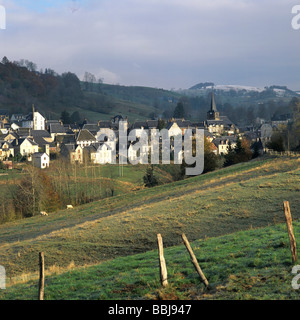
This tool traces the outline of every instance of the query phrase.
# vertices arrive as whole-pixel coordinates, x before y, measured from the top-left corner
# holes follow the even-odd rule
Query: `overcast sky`
[[[39,69],[51,68],[60,74],[67,71],[75,72],[81,80],[85,71],[92,73],[98,78],[103,78],[106,83],[129,85],[138,85],[169,89],[188,88],[200,82],[210,81],[216,84],[236,84],[262,87],[274,84],[285,85],[294,90],[300,90],[300,30],[293,30],[291,23],[293,6],[300,3],[295,0],[133,0],[0,0],[0,4],[6,8],[6,30],[0,30],[0,58],[7,56],[9,60],[27,59],[36,63]]]

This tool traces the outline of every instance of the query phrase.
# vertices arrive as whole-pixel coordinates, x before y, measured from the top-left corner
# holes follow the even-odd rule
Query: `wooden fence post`
[[[288,233],[290,241],[291,250],[292,256],[292,260],[294,264],[297,260],[297,256],[296,243],[293,231],[292,220],[289,204],[289,202],[288,201],[284,201],[284,208],[286,221],[287,225]]]
[[[163,251],[163,243],[161,234],[157,234],[158,243],[159,251],[160,272],[161,283],[163,287],[167,287],[168,286],[167,275],[167,271],[166,264]]]
[[[206,278],[199,265],[195,255],[194,255],[193,251],[185,234],[182,234],[182,238],[187,249],[190,255],[191,260],[194,266],[202,281],[205,285],[207,288],[209,285],[208,281]]]
[[[41,252],[39,254],[39,268],[40,272],[39,283],[39,300],[44,300],[44,283],[45,279],[44,268],[44,254],[45,253]]]

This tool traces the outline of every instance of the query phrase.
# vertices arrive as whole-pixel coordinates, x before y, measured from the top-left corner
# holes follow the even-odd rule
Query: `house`
[[[7,125],[9,122],[9,115],[7,110],[0,110],[0,129],[5,129]]]
[[[26,128],[30,128],[34,130],[45,130],[45,120],[46,120],[37,110],[36,112],[33,106],[33,111],[31,112],[22,119],[22,127]]]
[[[217,154],[220,155],[226,155],[228,152],[230,145],[232,149],[234,149],[236,145],[236,138],[231,136],[223,137],[219,138],[215,138],[212,142],[217,148]]]
[[[50,159],[48,154],[44,152],[45,153],[36,153],[32,154],[32,164],[36,167],[42,169],[48,168],[49,167],[49,163]]]
[[[62,144],[60,147],[60,154],[64,157],[68,159],[72,164],[76,162],[82,164],[84,159],[83,152],[83,148],[79,145],[74,144],[76,143],[65,143],[67,144]]]
[[[182,137],[182,130],[178,125],[176,122],[169,122],[166,127],[166,128],[168,131],[169,137],[174,136],[176,136],[181,135]]]
[[[49,128],[49,132],[52,138],[53,139],[54,139],[59,135],[65,135],[66,133],[66,128],[59,122],[53,122],[55,123],[50,123],[48,124]]]
[[[9,122],[9,114],[7,110],[5,110],[1,109],[0,112],[0,121],[4,123],[4,124]]]
[[[12,144],[7,141],[2,140],[1,142],[0,140],[0,160],[2,161],[8,159],[11,155],[13,158],[14,154],[14,149],[12,145]]]
[[[3,139],[6,141],[10,142],[10,143],[15,140],[20,138],[20,136],[15,132],[8,132],[4,137]]]
[[[14,145],[15,154],[19,152],[22,156],[26,156],[28,157],[28,161],[31,161],[31,155],[38,152],[38,144],[33,141],[32,139],[28,138],[20,138],[22,139],[17,139],[12,142],[13,147]]]
[[[83,129],[79,132],[78,136],[76,140],[76,144],[81,146],[82,148],[89,145],[97,143],[97,139],[96,138],[90,131],[86,129]]]
[[[10,127],[13,131],[17,131],[20,127],[19,125],[15,123],[11,123]]]
[[[97,132],[96,137],[97,142],[101,144],[105,142],[110,148],[113,151],[111,152],[115,152],[118,139],[118,138],[113,130],[109,128],[102,128]]]
[[[24,120],[24,115],[22,114],[13,114],[11,117],[11,122],[22,122],[23,118]]]
[[[88,123],[89,124],[84,124],[82,128],[82,130],[88,130],[92,135],[96,136],[96,135],[100,128],[99,127],[97,123],[96,124],[92,124]]]
[[[100,144],[96,151],[94,155],[94,159],[91,160],[96,164],[112,164],[115,160],[115,154],[113,150],[110,145],[104,142],[105,143]]]
[[[34,107],[33,109],[33,130],[45,130],[45,120],[46,120],[39,112],[34,110]]]
[[[80,146],[82,145],[76,145],[78,146],[74,146],[74,150],[70,152],[70,157],[71,163],[77,162],[82,164],[83,162],[84,157],[83,156],[83,147]]]

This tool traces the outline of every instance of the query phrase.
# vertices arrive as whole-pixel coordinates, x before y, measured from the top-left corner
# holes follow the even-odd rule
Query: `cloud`
[[[59,72],[71,71],[81,75],[87,71],[103,77],[105,81],[118,82],[128,85],[148,85],[167,88],[176,87],[187,87],[201,81],[212,81],[222,84],[239,83],[260,86],[274,83],[300,87],[297,72],[299,67],[300,33],[291,28],[291,9],[294,4],[291,0],[212,0],[208,1],[196,0],[143,0],[81,0],[54,2],[45,1],[42,9],[35,6],[36,1],[30,0],[23,1],[7,0],[8,17],[6,31],[0,33],[0,55],[17,60],[22,58],[34,61],[42,68],[49,67]]]

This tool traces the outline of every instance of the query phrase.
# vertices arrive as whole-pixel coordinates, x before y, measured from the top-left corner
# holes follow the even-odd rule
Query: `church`
[[[227,116],[220,116],[220,114],[218,110],[217,110],[214,93],[212,90],[211,99],[210,109],[207,113],[207,119],[208,120],[204,121],[204,125],[205,129],[207,129],[209,133],[214,134],[220,136],[224,135],[228,136],[233,135],[236,133],[236,128],[234,124],[229,120]]]

